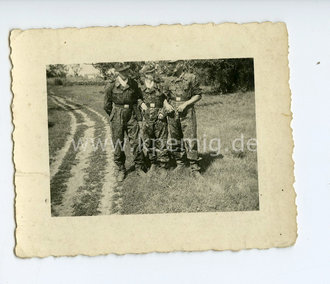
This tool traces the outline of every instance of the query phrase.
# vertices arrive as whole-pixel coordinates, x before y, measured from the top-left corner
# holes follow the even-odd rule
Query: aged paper
[[[183,251],[220,250],[236,250],[254,248],[286,247],[294,244],[297,236],[296,212],[292,153],[293,147],[291,121],[288,56],[288,36],[285,23],[268,23],[245,24],[163,25],[155,27],[146,26],[53,29],[13,30],[10,35],[12,68],[14,161],[15,165],[16,253],[19,257],[72,256],[80,254],[88,255]],[[87,147],[84,151],[72,152],[79,134],[88,142],[90,137],[113,137],[121,125],[116,125],[117,117],[132,107],[126,102],[111,101],[110,119],[103,110],[104,85],[110,83],[113,96],[121,88],[126,91],[125,70],[137,81],[136,74],[141,74],[142,90],[154,88],[153,81],[147,75],[158,69],[165,79],[159,81],[169,101],[192,102],[188,108],[197,124],[197,138],[204,137],[203,130],[215,133],[219,128],[225,140],[236,142],[248,133],[248,146],[256,143],[252,138],[256,136],[258,150],[225,149],[214,158],[211,151],[204,152],[200,144],[198,150],[200,157],[195,159],[194,153],[186,144],[180,147],[187,150],[187,174],[190,168],[197,178],[177,175],[170,163],[162,173],[168,176],[159,183],[150,173],[143,177],[127,171],[121,181],[114,173],[119,161],[111,150],[98,152]],[[174,64],[181,75],[169,77],[165,74]],[[189,87],[197,98],[193,103],[184,93]],[[154,102],[145,101],[148,109],[155,108]],[[181,119],[186,114],[179,109],[175,114]],[[168,114],[167,121],[171,135],[171,118]],[[218,72],[215,79],[210,75],[213,69]],[[137,158],[134,150],[127,159]],[[181,93],[179,87],[188,82]],[[194,103],[197,115],[195,120]]]

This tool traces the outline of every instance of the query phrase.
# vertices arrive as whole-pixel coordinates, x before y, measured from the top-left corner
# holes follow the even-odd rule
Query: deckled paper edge
[[[15,171],[14,179],[15,191],[15,212],[16,213],[17,198],[16,181],[17,169],[16,165],[15,152],[15,141],[16,135],[15,131],[17,127],[16,122],[14,106],[16,101],[14,93],[15,77],[14,79],[15,67],[13,62],[13,58],[15,55],[11,46],[15,36],[15,38],[24,33],[33,30],[37,31],[42,30],[71,30],[94,29],[105,29],[111,27],[93,27],[77,28],[71,27],[73,28],[67,28],[53,29],[49,28],[43,29],[29,29],[25,30],[13,29],[10,33],[10,60],[12,65],[11,74],[11,90],[13,94],[13,97],[11,105],[13,130],[12,132],[13,148],[13,160]],[[293,180],[292,188],[294,192],[294,204],[296,208],[296,213],[295,217],[297,216],[296,195],[294,188],[295,177],[294,176],[294,161],[292,156],[294,147],[294,144],[292,132],[292,112],[291,107],[292,99],[292,95],[289,83],[290,76],[288,76],[288,81],[287,83],[289,92],[289,96],[290,104],[289,102],[290,114],[290,122],[289,124],[292,144],[291,145],[291,157],[293,166],[293,170],[291,174]],[[171,252],[184,251],[188,252],[193,251],[205,251],[205,249],[188,250],[182,249],[176,250],[147,250],[135,253],[129,252],[110,252],[85,254],[83,253],[77,255],[81,255],[92,256],[99,255],[116,254],[120,255],[129,253],[130,254],[135,254],[155,252]],[[17,220],[17,216],[15,213],[16,229],[15,231],[16,243],[15,251],[17,256],[22,257],[32,257],[30,256],[26,256],[22,250],[22,248],[18,248],[17,240],[18,224]],[[295,244],[297,236],[296,233],[296,237],[289,242],[282,245],[270,246],[264,247],[260,247],[257,249],[266,249],[274,247],[278,247],[278,248],[291,246]],[[130,28],[138,28],[151,27],[156,28],[160,26],[167,26],[169,25],[161,24],[163,25],[153,26],[144,25],[138,26],[126,26],[122,27],[118,26],[112,27],[111,28],[125,29]],[[242,247],[238,249],[231,248],[225,249],[211,248],[207,250],[220,251],[225,250],[238,251],[242,249],[254,249],[254,247]],[[263,24],[268,23],[275,24],[277,23],[265,22],[260,23],[248,23],[244,24],[230,23],[223,23],[219,25],[244,25]],[[200,24],[185,25],[177,24],[169,26],[175,26],[181,27],[198,25],[198,26],[202,25]],[[74,253],[72,254],[67,254],[67,256],[78,256]],[[47,255],[35,255],[35,257],[44,257]],[[218,25],[213,23],[202,24],[205,25]],[[288,64],[289,75],[290,73],[290,69]],[[296,221],[296,230],[297,228],[297,219]],[[41,175],[45,173],[40,172]],[[57,256],[55,253],[53,256]]]

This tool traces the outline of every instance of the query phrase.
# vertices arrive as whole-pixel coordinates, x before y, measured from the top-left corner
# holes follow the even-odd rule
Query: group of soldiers
[[[166,72],[162,72],[157,64],[147,62],[140,70],[140,79],[136,80],[132,76],[129,63],[118,63],[115,67],[116,75],[108,84],[105,91],[105,97],[104,108],[109,117],[114,148],[114,161],[116,165],[117,182],[122,182],[126,177],[124,142],[127,135],[134,161],[136,173],[141,176],[145,175],[147,170],[157,172],[161,177],[166,177],[171,156],[175,159],[176,165],[174,171],[178,172],[183,170],[189,162],[190,174],[196,178],[201,178],[198,153],[196,112],[193,105],[201,99],[201,90],[196,76],[186,70],[184,62],[180,60],[167,62]],[[145,165],[145,158],[149,159],[151,165],[148,170]],[[143,134],[142,142],[146,155],[141,147],[140,130]]]

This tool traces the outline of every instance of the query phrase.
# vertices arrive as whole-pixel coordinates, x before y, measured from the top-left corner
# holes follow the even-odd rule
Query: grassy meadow
[[[249,92],[215,96],[205,95],[196,106],[198,129],[198,137],[201,143],[200,150],[202,173],[203,178],[197,180],[190,177],[189,170],[177,175],[169,168],[167,178],[161,180],[157,173],[149,174],[142,178],[130,172],[122,184],[115,189],[115,193],[112,199],[113,205],[113,213],[122,214],[141,214],[164,213],[258,210],[259,204],[257,165],[257,152],[247,150],[247,141],[251,138],[256,138],[254,92]],[[48,86],[48,92],[60,97],[71,99],[81,105],[85,105],[97,111],[106,117],[103,107],[103,86]],[[54,110],[49,104],[49,123],[54,124],[49,128],[50,158],[54,154],[55,148],[63,144],[69,128],[68,116]],[[242,149],[235,151],[232,146],[232,142],[236,139],[240,139],[235,145],[240,149],[241,135],[244,137]],[[132,160],[128,152],[127,168],[130,168]],[[220,153],[218,150],[217,145],[220,145]],[[210,145],[210,140],[215,143]]]

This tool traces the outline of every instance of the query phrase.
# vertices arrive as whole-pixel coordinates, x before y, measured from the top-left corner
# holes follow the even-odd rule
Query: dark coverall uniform
[[[184,164],[185,153],[189,161],[191,169],[197,171],[201,170],[198,164],[198,155],[197,130],[196,114],[193,105],[188,106],[181,114],[177,110],[178,106],[187,101],[196,95],[201,95],[201,90],[199,86],[199,83],[195,75],[190,73],[182,73],[180,77],[166,77],[164,83],[164,92],[168,101],[173,107],[175,111],[174,113],[168,115],[168,123],[169,127],[171,152],[174,154],[177,164]]]
[[[118,170],[125,170],[125,162],[126,158],[124,150],[124,138],[126,133],[129,141],[136,168],[143,168],[144,158],[139,139],[139,128],[138,121],[143,120],[137,104],[139,99],[141,99],[141,93],[136,82],[129,78],[127,84],[124,88],[117,79],[115,81],[110,83],[106,88],[104,105],[104,109],[110,117],[109,118],[111,127],[112,139],[114,146],[114,161],[118,168]]]
[[[161,89],[160,85],[155,82],[152,88],[148,88],[143,84],[141,84],[142,100],[140,103],[144,102],[147,105],[148,109],[143,112],[144,119],[143,134],[144,144],[147,149],[148,157],[151,163],[154,164],[158,163],[160,167],[166,167],[169,159],[167,148],[168,128],[167,124],[167,120],[163,110],[163,104],[165,97]],[[158,116],[160,113],[163,115],[163,119],[159,119]]]

